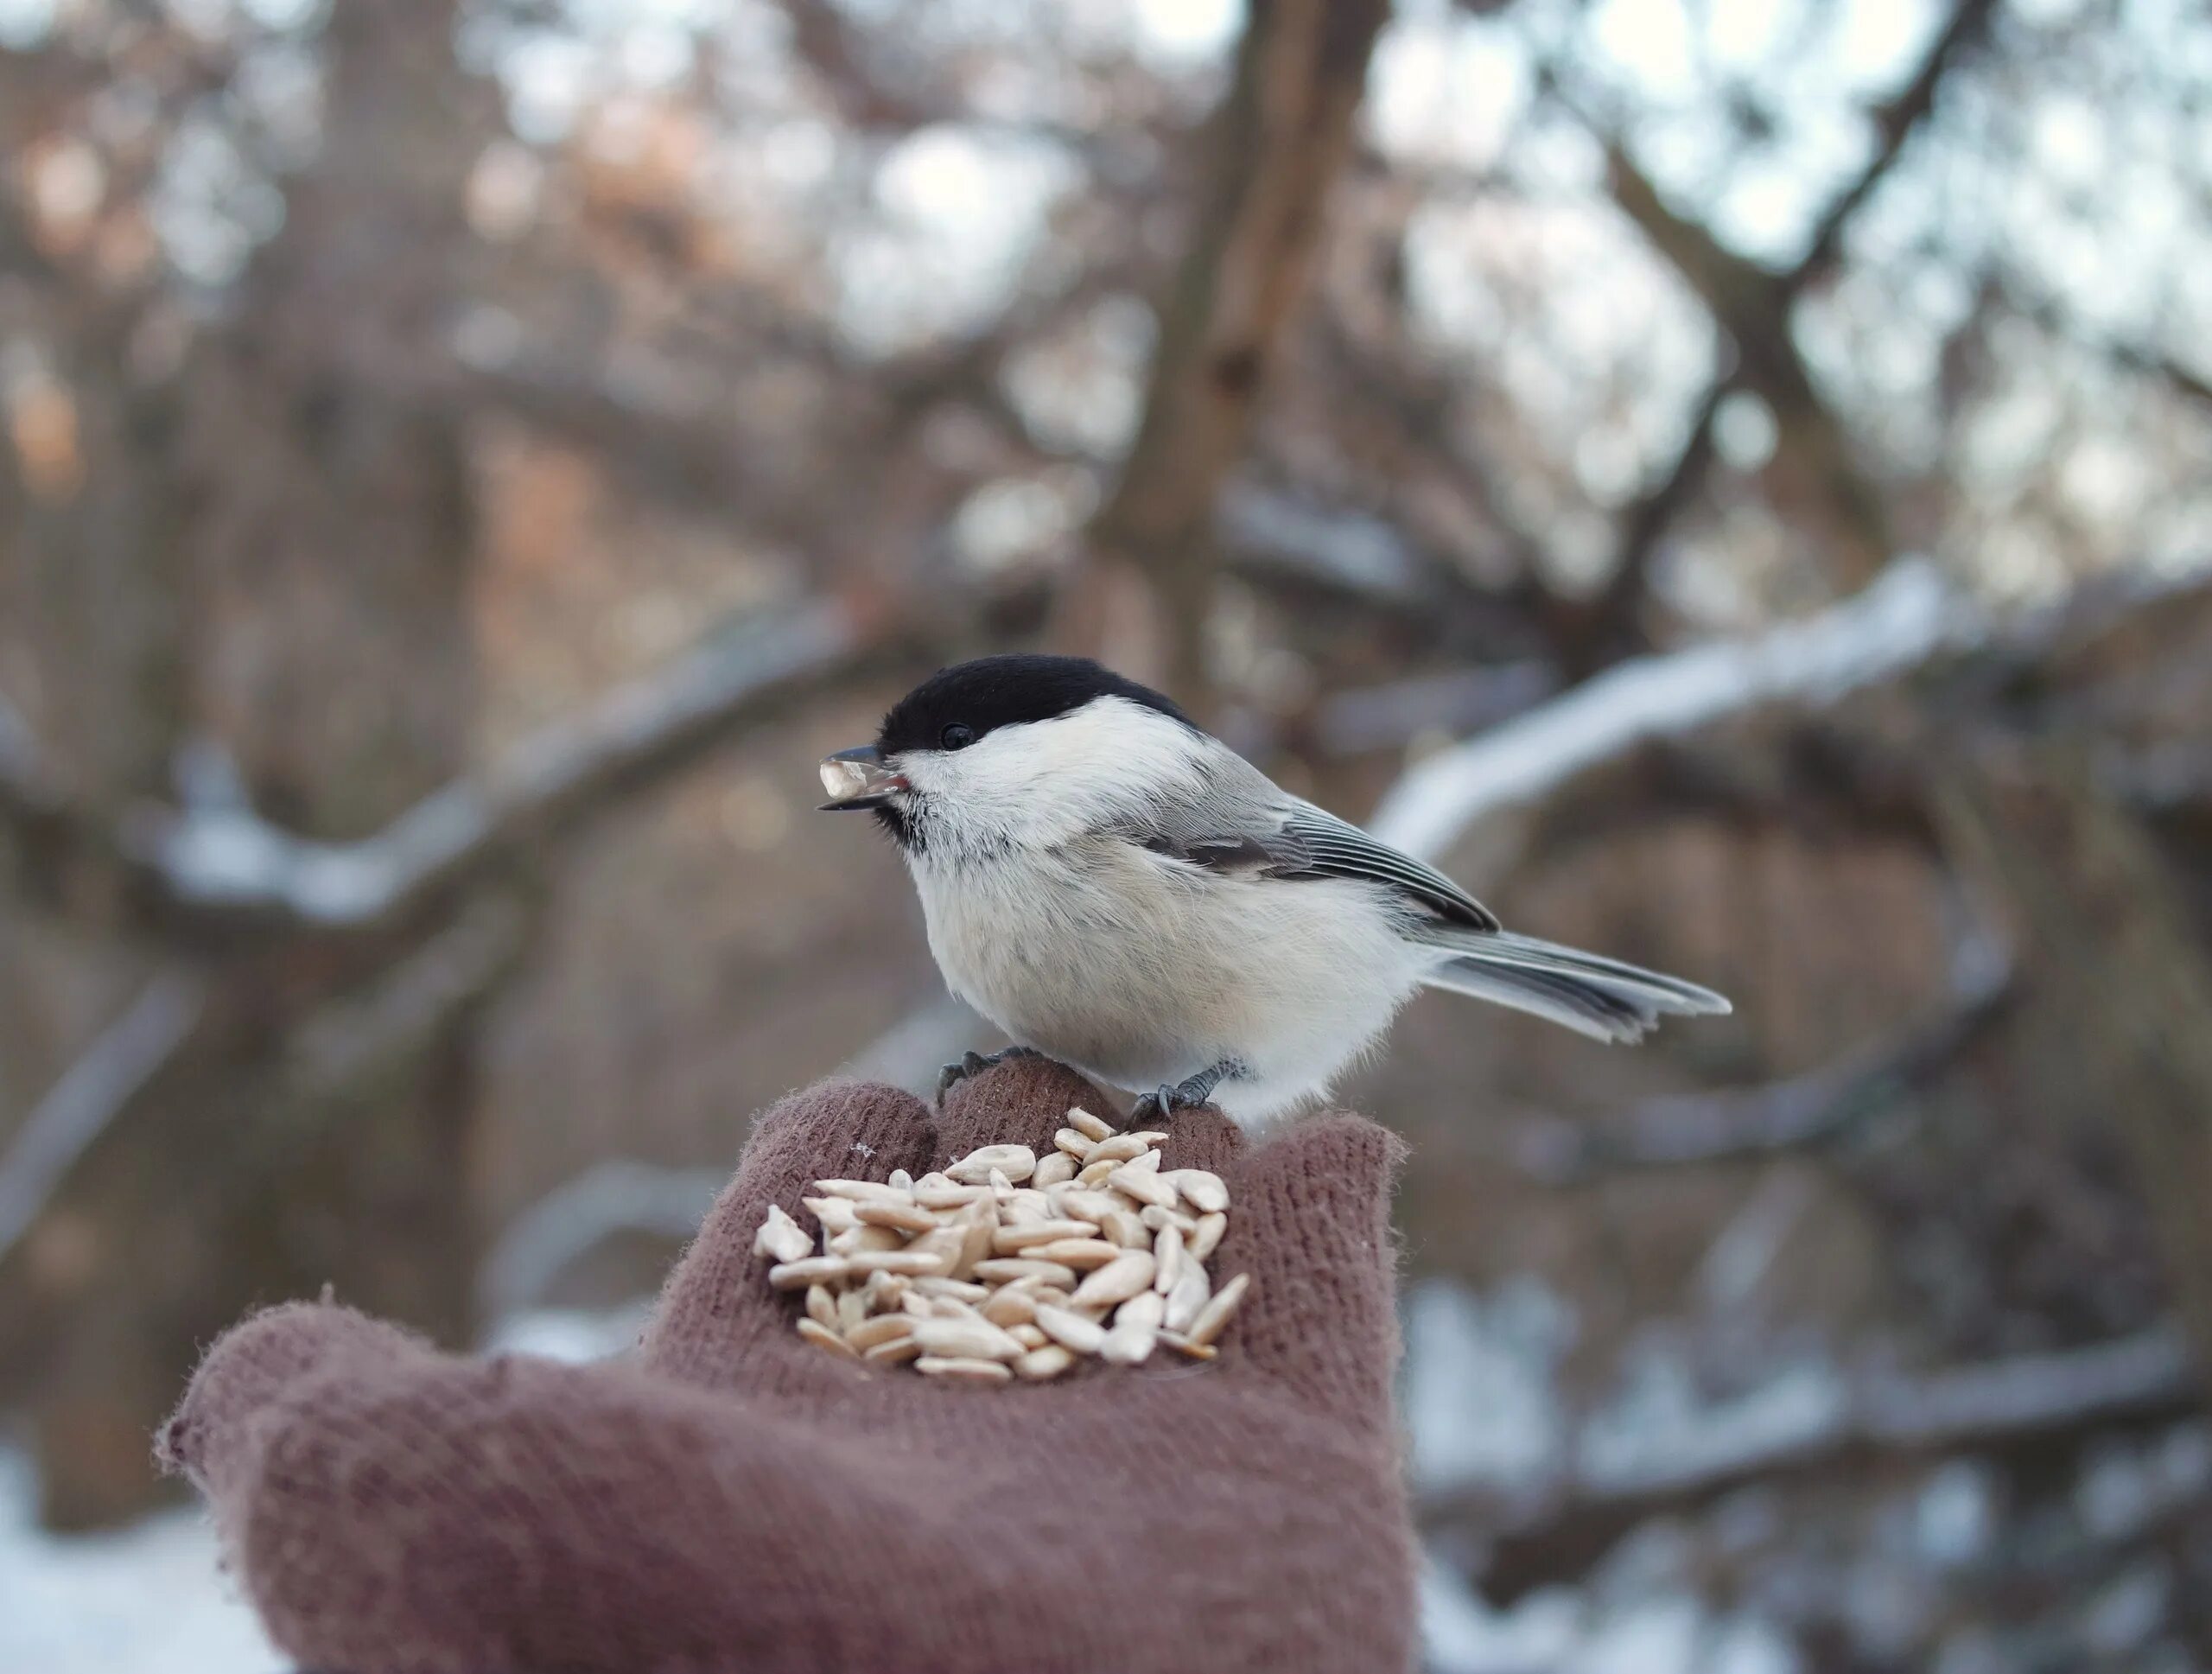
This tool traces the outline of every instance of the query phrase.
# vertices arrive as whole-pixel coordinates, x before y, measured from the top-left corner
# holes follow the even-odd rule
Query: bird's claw
[[[1131,1122],[1132,1128],[1141,1128],[1156,1122],[1163,1122],[1178,1111],[1202,1107],[1206,1102],[1205,1095],[1194,1092],[1188,1082],[1173,1085],[1163,1085],[1152,1092],[1141,1095],[1134,1104]]]
[[[966,1051],[959,1060],[943,1065],[938,1079],[937,1095],[940,1102],[955,1085],[1000,1063],[1019,1059],[1041,1056],[1035,1049],[1016,1045],[986,1055],[972,1050]]]
[[[1152,1122],[1163,1121],[1177,1111],[1205,1107],[1211,1102],[1215,1091],[1223,1081],[1246,1074],[1242,1060],[1229,1058],[1175,1084],[1160,1085],[1154,1092],[1140,1096],[1134,1105],[1131,1123],[1140,1128]]]

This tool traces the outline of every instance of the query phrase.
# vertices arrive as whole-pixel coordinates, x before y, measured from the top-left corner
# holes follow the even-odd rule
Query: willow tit
[[[1727,1014],[1725,997],[1685,981],[1503,930],[1492,914],[1450,879],[1277,786],[1160,695],[1084,659],[1006,654],[941,671],[890,709],[875,744],[833,754],[821,764],[829,810],[871,810],[900,848],[919,892],[931,952],[951,990],[1027,1049],[1041,1050],[1106,1083],[1141,1092],[1141,1116],[1210,1103],[1249,1125],[1319,1095],[1424,986],[1472,996],[1547,1018],[1604,1041],[1637,1041],[1663,1015]]]

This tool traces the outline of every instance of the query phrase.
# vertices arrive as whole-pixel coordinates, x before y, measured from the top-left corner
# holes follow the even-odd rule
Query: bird
[[[1402,1008],[1422,989],[1440,989],[1533,1014],[1604,1042],[1638,1041],[1664,1015],[1727,1015],[1731,1002],[1709,988],[1513,931],[1447,875],[1275,784],[1166,697],[1085,658],[1014,652],[963,662],[935,672],[888,709],[874,743],[836,752],[820,763],[827,812],[871,812],[902,855],[921,901],[930,949],[950,990],[1015,1043],[1001,1054],[965,1053],[938,1089],[1007,1056],[1045,1054],[1135,1098],[1141,1123],[1209,1104],[1246,1127],[1259,1127],[1324,1097],[1333,1080],[1377,1046]]]

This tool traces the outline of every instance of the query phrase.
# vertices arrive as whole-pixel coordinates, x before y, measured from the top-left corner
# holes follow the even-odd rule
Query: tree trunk
[[[1231,88],[1204,139],[1208,181],[1188,251],[1165,308],[1142,421],[1117,487],[1090,531],[1090,557],[1060,615],[1063,641],[1108,655],[1137,676],[1163,681],[1202,710],[1207,688],[1204,640],[1214,582],[1213,523],[1219,487],[1245,448],[1259,392],[1303,296],[1329,193],[1348,154],[1374,41],[1389,10],[1387,0],[1253,0]]]
[[[439,353],[469,245],[461,200],[466,178],[488,125],[488,99],[454,64],[452,0],[334,9],[324,46],[328,56],[320,159],[288,194],[286,226],[245,279],[234,324],[213,331],[186,358],[168,400],[180,422],[88,435],[86,466],[67,526],[43,538],[33,506],[1,533],[20,572],[67,576],[83,599],[34,594],[27,637],[54,667],[49,726],[73,714],[106,744],[103,770],[116,797],[152,789],[187,724],[220,740],[263,812],[303,831],[334,840],[367,833],[464,764],[474,704],[467,589],[476,536],[461,415],[411,402],[393,369]],[[400,950],[296,940],[181,950],[207,981],[206,1019],[180,1055],[127,1112],[128,1124],[87,1155],[10,1265],[0,1315],[29,1322],[0,1346],[0,1382],[29,1400],[49,1522],[62,1527],[110,1522],[140,1510],[157,1490],[149,1463],[150,1431],[174,1402],[200,1346],[248,1306],[316,1293],[327,1284],[347,1300],[461,1341],[471,1330],[470,1289],[478,1253],[469,1194],[470,1051],[459,1028],[379,1066],[373,1085],[340,1102],[304,1098],[294,1059],[301,1030],[333,998],[388,964]],[[86,742],[54,734],[71,761],[99,760]],[[31,983],[73,980],[50,964]],[[82,399],[116,400],[88,379]]]
[[[2177,1308],[2202,1373],[2212,1367],[2212,970],[2177,883],[2140,826],[2101,789],[2088,764],[2076,756],[2044,753],[2028,762],[1993,767],[1961,756],[1942,774],[1941,818],[1953,852],[2011,906],[2037,955],[2034,965],[2069,1003],[2076,1048],[2109,1098],[2109,1111],[2147,1207]]]

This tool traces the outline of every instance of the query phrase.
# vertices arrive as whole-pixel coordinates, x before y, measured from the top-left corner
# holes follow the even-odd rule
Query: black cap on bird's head
[[[1193,727],[1188,716],[1170,699],[1088,659],[1016,652],[978,659],[941,670],[902,697],[886,715],[875,744],[836,753],[822,763],[823,781],[833,799],[821,805],[826,811],[874,810],[891,812],[899,793],[912,788],[895,764],[918,752],[953,752],[968,748],[1001,727],[1055,719],[1103,697],[1119,698]]]

